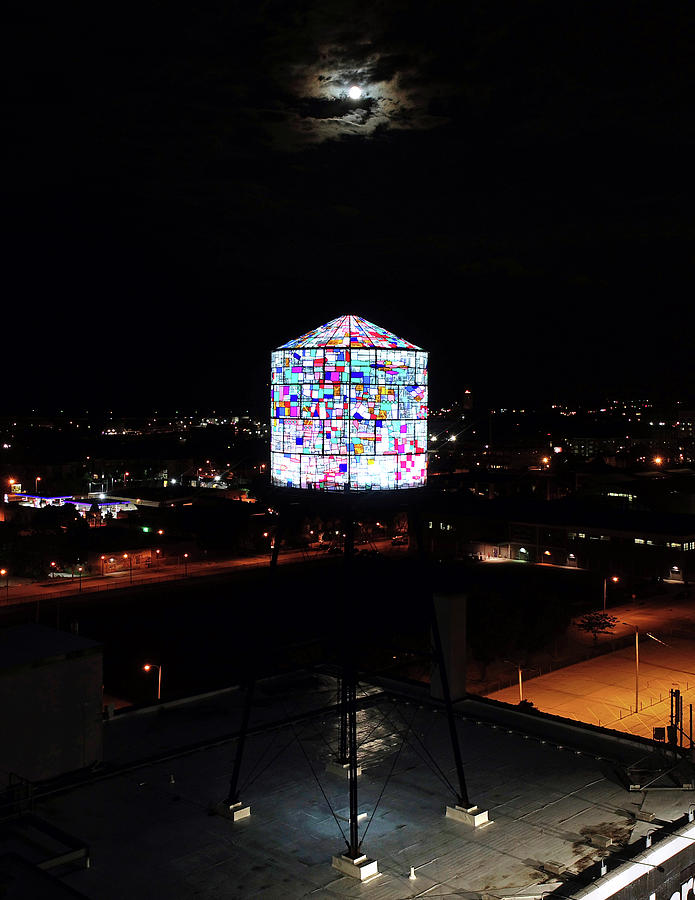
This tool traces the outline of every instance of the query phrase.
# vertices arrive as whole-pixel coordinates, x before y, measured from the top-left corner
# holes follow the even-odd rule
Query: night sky
[[[70,19],[65,7],[15,7],[15,21],[6,33],[8,73],[6,200],[7,301],[4,307],[5,408],[93,405],[151,409],[189,405],[264,410],[270,349],[340,314],[358,313],[431,351],[432,405],[453,401],[466,386],[492,405],[639,392],[693,399],[693,141],[695,9],[689,4],[436,0],[429,2],[318,0],[176,4],[146,2],[129,5],[95,5],[86,17]],[[359,102],[347,98],[353,83],[365,91]]]

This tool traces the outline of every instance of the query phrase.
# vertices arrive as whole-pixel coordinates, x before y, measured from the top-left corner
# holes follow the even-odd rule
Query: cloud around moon
[[[316,3],[305,11],[303,37],[295,43],[289,33],[278,31],[270,43],[269,75],[283,95],[282,103],[284,127],[273,127],[273,137],[288,149],[353,136],[369,137],[391,129],[430,129],[445,122],[447,117],[433,114],[427,109],[431,99],[438,91],[440,84],[423,82],[422,74],[428,67],[428,54],[417,44],[409,44],[391,23],[391,18],[398,19],[401,10],[390,6],[388,16],[381,7],[358,4],[335,4],[331,6]],[[354,84],[362,90],[362,96],[353,100],[348,92]],[[344,20],[354,23],[349,30],[344,27]]]

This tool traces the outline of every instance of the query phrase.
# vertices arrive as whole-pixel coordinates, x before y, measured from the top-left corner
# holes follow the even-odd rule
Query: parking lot
[[[545,712],[650,738],[655,727],[664,727],[670,723],[670,689],[679,688],[683,698],[683,746],[690,746],[690,726],[691,704],[695,705],[695,641],[679,637],[667,638],[668,643],[660,644],[642,632],[639,637],[639,659],[637,684],[634,645],[533,678],[522,679],[523,697]],[[519,688],[517,684],[486,695],[493,699],[515,704],[519,702]]]

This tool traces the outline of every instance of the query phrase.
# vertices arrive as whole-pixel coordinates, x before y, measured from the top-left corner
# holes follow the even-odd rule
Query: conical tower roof
[[[421,350],[421,348],[368,321],[360,316],[343,315],[299,337],[284,344],[278,349],[303,348],[337,348],[341,347],[354,349],[373,348]]]

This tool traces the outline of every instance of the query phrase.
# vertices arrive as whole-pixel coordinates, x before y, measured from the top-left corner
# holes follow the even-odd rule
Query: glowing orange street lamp
[[[185,577],[187,577],[187,562],[189,554],[184,552],[183,557],[184,559]]]
[[[148,673],[152,668],[156,668],[158,671],[157,696],[157,701],[161,700],[161,691],[162,669],[161,665],[147,663],[143,666],[143,670]]]
[[[130,554],[125,553],[124,555],[123,553],[123,559],[128,559],[129,563],[130,583],[132,584],[133,580],[132,567],[132,557],[128,555]]]
[[[41,476],[37,476],[35,479],[35,494],[38,494],[38,482],[42,480],[42,478]]]
[[[662,464],[664,459],[660,456],[655,456],[653,460],[654,464],[658,466]]]
[[[8,603],[9,597],[9,573],[7,569],[3,568],[0,571],[0,576],[4,576],[6,579],[6,600]]]
[[[605,613],[606,607],[606,599],[607,577],[604,577],[603,582],[603,609]],[[611,577],[612,583],[617,584],[619,581],[619,577],[615,575]]]

